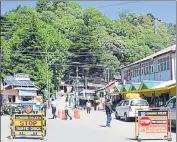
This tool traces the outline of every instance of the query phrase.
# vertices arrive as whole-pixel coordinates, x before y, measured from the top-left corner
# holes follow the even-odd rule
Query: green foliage
[[[100,64],[109,67],[111,73],[114,74],[119,71],[121,65],[125,65],[149,55],[165,47],[170,45],[176,41],[176,25],[164,23],[163,22],[153,23],[154,16],[150,13],[146,15],[144,14],[138,15],[134,13],[131,13],[127,10],[123,10],[119,11],[119,19],[115,20],[111,20],[105,16],[97,9],[93,7],[89,7],[85,9],[75,2],[43,1],[38,1],[36,8],[25,7],[19,6],[14,10],[2,17],[2,27],[1,42],[3,50],[2,75],[3,79],[7,75],[13,75],[14,73],[21,72],[30,74],[36,85],[43,89],[47,79],[47,69],[49,66],[48,75],[52,93],[54,93],[56,86],[67,73],[75,70],[75,67],[70,67],[66,68],[64,65],[68,62],[79,62],[85,64],[94,64],[92,65]],[[88,75],[93,75],[94,72],[102,73],[102,71],[96,68],[87,68]],[[4,52],[9,50],[12,52]],[[57,63],[59,66],[55,66]]]

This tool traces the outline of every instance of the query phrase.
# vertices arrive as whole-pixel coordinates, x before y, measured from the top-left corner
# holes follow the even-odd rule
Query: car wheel
[[[127,122],[129,121],[129,117],[128,119],[126,112],[124,115],[124,119],[126,123]]]
[[[115,117],[118,121],[120,119],[120,115],[119,117],[117,112],[115,113]]]

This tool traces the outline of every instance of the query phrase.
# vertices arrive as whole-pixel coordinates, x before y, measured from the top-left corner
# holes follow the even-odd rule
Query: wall
[[[176,53],[172,53],[172,76],[173,78],[171,79],[176,80]]]
[[[158,57],[156,57],[152,60],[151,61],[153,61],[152,66],[153,64],[153,72],[151,72],[148,74],[142,74],[142,72],[141,67],[140,70],[141,75],[139,75],[135,77],[129,77],[131,78],[124,83],[140,82],[142,82],[144,80],[149,80],[162,81],[166,81],[171,80],[171,66],[169,70],[158,71],[158,60],[166,57],[169,57],[169,65],[171,65],[170,62],[170,53],[168,53],[163,55],[162,55]],[[141,65],[145,63],[150,62],[150,60],[149,61],[147,59],[147,61],[139,63],[130,67],[127,67],[121,70],[121,79],[123,84],[124,80],[124,72],[129,69],[130,69],[131,72],[132,70],[132,68],[138,65],[140,66]],[[172,55],[172,69],[173,79],[176,79],[176,55],[174,52]]]

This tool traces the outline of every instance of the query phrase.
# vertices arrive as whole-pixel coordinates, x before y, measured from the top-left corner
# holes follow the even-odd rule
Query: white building
[[[129,65],[122,68],[121,69],[121,77],[122,83],[141,82],[144,80],[164,81],[172,80],[176,80],[176,45],[174,45],[169,47],[155,53],[145,58],[135,62]]]

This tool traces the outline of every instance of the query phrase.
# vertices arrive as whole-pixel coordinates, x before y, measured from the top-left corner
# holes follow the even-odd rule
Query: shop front
[[[27,101],[34,101],[37,95],[37,91],[35,90],[19,90],[19,100],[20,102]]]

